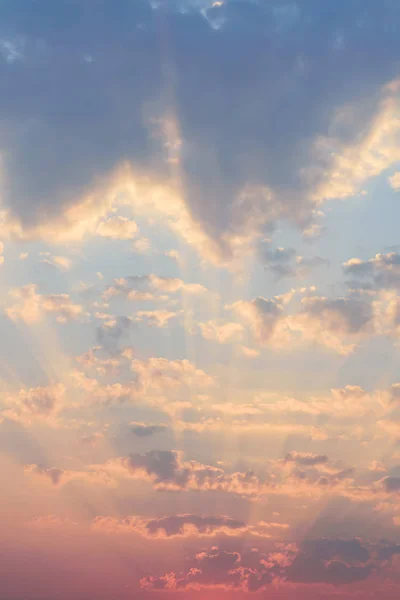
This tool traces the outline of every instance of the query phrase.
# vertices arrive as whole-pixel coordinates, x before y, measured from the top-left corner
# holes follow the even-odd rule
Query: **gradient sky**
[[[272,600],[397,599],[400,592],[400,2],[390,0],[0,0],[0,600],[144,600],[268,598]]]

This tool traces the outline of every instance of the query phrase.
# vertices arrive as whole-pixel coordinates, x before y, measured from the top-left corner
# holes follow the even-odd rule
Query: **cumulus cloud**
[[[211,320],[203,323],[199,323],[201,334],[204,338],[211,341],[215,341],[221,344],[231,343],[240,340],[243,334],[244,330],[243,326],[241,324],[234,322],[219,322]]]
[[[26,389],[22,389],[15,395],[9,395],[4,399],[8,408],[2,413],[9,418],[24,422],[28,422],[34,419],[50,419],[62,409],[65,392],[65,386],[62,384],[52,385]]]
[[[133,359],[131,363],[131,369],[135,372],[139,387],[144,390],[159,390],[176,389],[182,386],[189,388],[198,389],[207,388],[214,385],[214,378],[198,368],[188,360],[175,360],[171,361],[164,358],[154,357],[146,360]]]
[[[264,342],[268,341],[273,335],[275,329],[283,310],[283,306],[279,299],[268,299],[259,297],[251,301],[238,301],[227,307],[237,313],[244,321],[248,323],[257,341]]]
[[[34,283],[25,286],[11,290],[10,295],[15,300],[14,304],[6,309],[6,314],[13,320],[23,320],[28,323],[32,323],[40,320],[43,314],[54,314],[58,322],[63,323],[83,317],[85,315],[82,305],[74,304],[68,294],[54,294],[42,295],[37,292],[37,287]]]
[[[311,295],[302,298],[300,308],[296,312],[290,313],[286,306],[291,300],[294,290],[286,296],[277,296],[270,299],[259,297],[250,301],[240,300],[225,307],[229,310],[233,310],[249,327],[256,341],[262,344],[268,344],[274,347],[291,347],[295,344],[308,341],[316,342],[340,353],[347,354],[353,350],[357,342],[361,340],[363,336],[375,334],[375,308],[370,302],[354,297],[330,298]],[[393,301],[390,307],[391,311],[387,318],[393,318],[394,307]]]
[[[303,338],[314,340],[345,355],[354,349],[354,343],[360,340],[363,335],[374,333],[374,314],[373,309],[369,303],[359,299],[350,297],[345,297],[333,299],[315,296],[302,298],[302,310],[288,319],[287,324],[290,329],[300,332]]]
[[[343,264],[344,273],[352,278],[349,282],[349,286],[353,288],[380,289],[391,288],[400,289],[400,256],[396,251],[384,254],[378,253],[372,259],[363,260],[354,257]]]

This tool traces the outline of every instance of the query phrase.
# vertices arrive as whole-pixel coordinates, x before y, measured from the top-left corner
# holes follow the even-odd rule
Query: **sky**
[[[336,600],[358,598],[395,600],[400,594],[400,3],[396,0],[0,0],[0,489],[0,600],[247,600]]]

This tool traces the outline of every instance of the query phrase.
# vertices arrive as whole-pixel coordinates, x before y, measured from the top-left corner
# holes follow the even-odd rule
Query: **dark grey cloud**
[[[111,353],[116,353],[119,349],[119,345],[122,340],[126,339],[132,326],[132,321],[131,317],[125,316],[110,316],[110,319],[96,329],[97,342],[106,350]]]
[[[141,583],[145,589],[186,589],[194,586],[205,588],[219,586],[226,589],[254,592],[268,589],[269,584],[275,579],[310,585],[321,584],[340,586],[364,581],[375,572],[385,569],[388,559],[400,552],[400,546],[386,541],[375,543],[355,538],[353,539],[327,539],[305,540],[299,546],[280,544],[275,551],[263,555],[256,552],[253,559],[233,550],[221,550],[216,547],[197,554],[196,559],[189,563],[184,573],[174,573],[161,577],[146,576]]]
[[[329,177],[335,159],[334,152],[315,153],[315,141],[330,134],[338,151],[362,140],[378,108],[381,87],[398,74],[400,43],[397,33],[400,22],[400,8],[388,0],[359,0],[318,2],[303,0],[293,3],[229,0],[206,11],[178,2],[159,3],[156,9],[147,0],[95,1],[4,0],[0,7],[0,39],[4,41],[0,72],[1,151],[4,159],[2,198],[26,229],[58,217],[63,210],[96,185],[102,186],[110,173],[124,161],[158,181],[169,180],[170,171],[163,139],[154,134],[155,119],[176,117],[182,145],[180,171],[183,194],[191,215],[227,254],[229,250],[220,237],[223,232],[240,233],[283,217],[303,223],[309,222],[314,204],[312,196]],[[356,107],[344,122],[333,121],[340,106]]]
[[[307,275],[312,269],[329,265],[329,261],[318,256],[308,258],[298,255],[295,249],[279,247],[274,249],[267,247],[267,249],[260,248],[259,257],[261,261],[275,276],[278,279],[285,277],[295,277]]]
[[[61,481],[65,473],[65,471],[61,469],[54,467],[47,468],[41,465],[32,464],[24,466],[27,473],[34,473],[38,475],[41,475],[50,479],[53,485],[58,485]]]
[[[285,573],[289,581],[305,583],[323,583],[337,585],[347,584],[366,579],[371,573],[375,565],[371,558],[371,551],[361,540],[325,540],[320,540],[303,542],[300,551]]]
[[[390,493],[395,492],[400,493],[400,476],[385,476],[380,482],[381,485],[386,492]]]
[[[134,454],[122,459],[122,463],[132,475],[140,476],[144,472],[152,481],[155,489],[164,490],[186,491],[190,490],[203,491],[216,491],[230,493],[245,496],[255,496],[261,493],[265,484],[251,471],[230,473],[219,467],[203,464],[196,461],[183,461],[180,452],[173,450],[152,450],[143,454]]]
[[[302,452],[292,451],[285,455],[284,462],[293,462],[300,465],[309,466],[314,466],[320,464],[324,464],[328,462],[328,457],[324,454],[317,454]]]
[[[130,429],[133,434],[138,437],[150,437],[158,433],[166,432],[167,426],[162,424],[156,425],[146,425],[142,423],[132,423]]]

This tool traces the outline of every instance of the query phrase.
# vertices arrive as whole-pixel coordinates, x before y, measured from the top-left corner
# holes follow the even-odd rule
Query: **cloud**
[[[240,340],[243,334],[244,330],[243,326],[241,324],[234,322],[219,322],[211,320],[203,323],[199,323],[199,327],[201,332],[202,337],[208,340],[218,342],[216,343],[222,344],[231,343]]]
[[[195,366],[194,364],[187,360],[175,360],[171,361],[164,358],[153,357],[146,360],[133,359],[131,363],[131,369],[136,375],[139,386],[145,391],[151,389],[157,391],[172,389],[176,389],[182,386],[194,389],[202,388],[206,388],[214,385],[214,378]]]
[[[56,467],[47,468],[34,464],[26,465],[24,468],[25,473],[31,474],[30,473],[42,476],[49,478],[52,484],[56,485],[60,484],[65,473],[62,469],[54,468]]]
[[[1,62],[1,76],[8,93],[0,105],[5,134],[2,138],[2,198],[10,212],[5,229],[19,237],[50,236],[55,230],[80,237],[83,232],[94,232],[115,202],[136,203],[143,211],[156,206],[182,236],[210,259],[229,262],[237,251],[252,243],[257,232],[278,219],[287,218],[310,230],[316,204],[325,199],[355,195],[367,179],[378,174],[398,160],[397,86],[387,84],[397,76],[398,41],[395,34],[399,16],[394,5],[385,7],[385,19],[379,17],[375,3],[342,5],[334,22],[314,3],[299,2],[296,13],[276,10],[275,4],[227,2],[203,9],[180,10],[178,3],[156,5],[145,0],[115,8],[107,1],[87,9],[78,3],[63,3],[60,11],[43,0],[41,11],[31,1],[21,10],[8,0],[1,8],[1,35],[3,40],[23,39],[23,53],[10,41],[3,48],[6,59]],[[161,15],[172,45],[159,53]],[[173,67],[173,80],[162,67],[165,61]],[[137,187],[146,188],[147,194],[138,193]]]
[[[396,476],[387,476],[380,480],[379,484],[386,492],[391,493],[395,492],[396,493],[400,493],[400,477]]]
[[[394,176],[389,177],[389,182],[392,188],[397,191],[398,190],[400,189],[400,173],[398,172],[397,172],[392,175]]]
[[[28,526],[43,529],[63,528],[68,527],[73,527],[77,526],[77,522],[65,517],[61,517],[56,515],[46,515],[40,516],[34,518],[28,522]]]
[[[137,236],[138,228],[136,222],[125,217],[119,216],[114,216],[100,222],[97,227],[96,232],[98,236],[116,240],[130,240]]]
[[[221,550],[216,546],[198,553],[181,573],[172,572],[161,577],[153,576],[144,577],[141,581],[142,587],[147,590],[189,590],[210,589],[233,590],[245,592],[258,592],[262,591],[272,593],[277,585],[285,592],[291,590],[297,597],[301,590],[309,597],[317,593],[319,584],[338,587],[361,582],[371,577],[375,573],[381,571],[390,578],[389,560],[400,552],[398,545],[383,541],[375,543],[356,538],[342,539],[321,538],[302,541],[298,546],[294,544],[277,544],[274,550],[264,554],[255,547],[250,551]],[[328,593],[329,589],[325,587],[322,594]],[[306,584],[306,588],[294,587]]]
[[[143,438],[150,437],[158,433],[164,433],[168,426],[162,424],[156,425],[146,425],[142,423],[137,423],[135,422],[130,424],[130,429],[135,436]]]
[[[273,272],[277,279],[284,277],[292,277],[296,276],[295,268],[290,264],[296,255],[296,250],[292,248],[287,248],[279,247],[273,250],[269,248],[261,252],[260,255],[261,261]]]
[[[298,255],[295,249],[279,247],[273,250],[269,248],[260,252],[260,256],[261,260],[278,279],[285,277],[303,277],[309,274],[314,268],[329,265],[329,261],[318,256],[308,258]]]
[[[213,536],[217,534],[224,533],[228,535],[240,535],[246,532],[248,528],[244,522],[236,520],[226,516],[203,516],[192,514],[180,514],[182,515],[169,516],[153,519],[147,519],[139,517],[128,517],[124,519],[118,519],[110,517],[96,517],[92,523],[92,527],[97,530],[102,530],[114,533],[121,532],[130,532],[139,534],[148,537],[170,538],[175,537],[204,536]]]
[[[337,585],[343,585],[366,579],[372,572],[375,566],[372,560],[372,553],[370,548],[359,539],[345,540],[338,539],[334,540],[322,539],[303,542],[300,552],[296,556],[286,572],[286,576],[289,581],[307,583],[321,583]]]
[[[149,275],[131,276],[131,277],[115,279],[112,286],[107,287],[103,296],[107,301],[116,296],[121,295],[127,296],[129,300],[138,301],[150,301],[158,299],[167,299],[166,294],[174,294],[179,292],[197,295],[202,294],[208,291],[205,287],[200,284],[194,283],[185,283],[182,279],[169,277],[161,277],[154,274]]]
[[[44,387],[40,387],[25,389],[21,389],[18,394],[6,396],[5,400],[8,410],[3,411],[3,414],[12,419],[28,423],[33,419],[51,419],[61,410],[65,393],[65,386],[62,384],[57,384]]]
[[[42,295],[37,293],[37,287],[34,283],[25,286],[11,290],[10,294],[12,298],[16,300],[15,304],[5,310],[6,314],[13,320],[23,320],[29,323],[36,322],[40,320],[43,314],[54,314],[58,322],[63,323],[83,317],[85,314],[81,305],[74,304],[68,294],[54,294]]]
[[[147,311],[138,311],[136,314],[136,321],[142,321],[146,320],[150,326],[155,326],[161,328],[165,328],[168,324],[170,320],[179,316],[183,311],[170,311],[163,309]]]
[[[283,309],[282,303],[277,299],[268,299],[261,297],[249,301],[238,301],[227,307],[225,307],[237,313],[244,321],[248,323],[256,340],[262,342],[267,342],[273,335],[276,326],[281,316]]]
[[[365,335],[374,333],[374,314],[373,309],[369,303],[356,298],[346,297],[332,299],[314,296],[302,298],[302,310],[286,320],[288,328],[301,333],[303,339],[316,341],[340,353],[346,354],[354,350],[354,342],[357,342]]]
[[[274,347],[283,348],[306,342],[316,342],[340,353],[346,354],[352,351],[357,343],[365,336],[375,334],[375,315],[376,307],[361,299],[352,297],[330,298],[315,296],[302,297],[300,309],[290,315],[286,307],[293,297],[295,289],[286,296],[277,296],[271,299],[259,297],[250,301],[241,300],[224,307],[229,310],[233,310],[250,328],[256,341],[262,344],[268,344]],[[392,314],[394,308],[392,303]]]
[[[183,462],[180,452],[175,451],[152,450],[144,454],[133,454],[126,458],[121,459],[121,463],[132,476],[146,479],[153,483],[154,489],[166,491],[190,490],[199,491],[209,491],[213,490],[246,496],[260,493],[263,486],[257,477],[251,472],[244,473],[236,472],[231,474],[227,473],[222,469],[214,466],[201,464],[196,461]]]
[[[293,462],[299,465],[311,466],[328,463],[328,457],[324,454],[316,454],[301,452],[292,451],[287,454],[284,459],[284,462]]]
[[[391,252],[386,254],[377,253],[375,257],[368,260],[363,260],[356,258],[352,258],[343,264],[344,273],[352,277],[348,284],[351,288],[380,289],[400,289],[400,255],[396,252]]]
[[[97,327],[96,331],[98,343],[110,352],[112,353],[117,352],[120,341],[127,337],[132,326],[132,318],[127,316],[117,316],[113,317],[110,317],[109,320],[105,320],[101,326]]]
[[[24,473],[28,476],[35,476],[40,478],[43,480],[50,479],[51,484],[57,487],[63,486],[71,482],[83,482],[87,484],[103,485],[110,486],[115,485],[115,479],[110,476],[104,469],[94,466],[90,469],[81,471],[75,470],[66,470],[54,467],[47,468],[42,465],[34,464],[28,464],[24,466]]]
[[[69,258],[61,256],[52,256],[48,253],[42,253],[40,254],[48,256],[40,261],[43,265],[44,264],[58,268],[65,271],[70,269],[72,265],[72,261]]]

